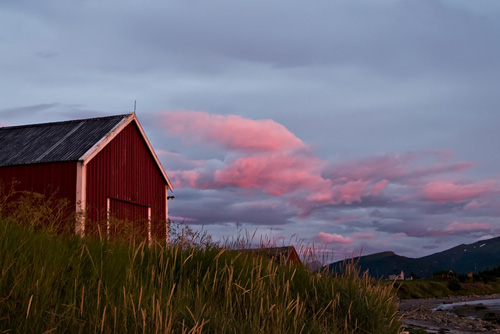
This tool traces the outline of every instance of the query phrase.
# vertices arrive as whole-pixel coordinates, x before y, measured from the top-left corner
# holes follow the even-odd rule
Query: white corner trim
[[[85,230],[86,208],[86,187],[87,183],[86,181],[87,175],[86,171],[87,169],[83,162],[79,161],[78,160],[76,168],[76,198],[75,205],[76,203],[75,211],[76,215],[75,228],[75,234],[85,237]]]
[[[110,238],[111,226],[111,200],[108,196],[106,199],[106,209],[107,207],[106,214],[106,234],[108,239]]]
[[[150,206],[148,206],[147,209],[148,209],[147,228],[148,235],[147,236],[148,242],[151,243],[152,241],[152,223],[151,221],[152,211]]]

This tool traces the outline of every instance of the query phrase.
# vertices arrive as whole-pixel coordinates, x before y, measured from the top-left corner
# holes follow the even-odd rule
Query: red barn
[[[87,232],[100,230],[110,234],[117,232],[113,222],[125,220],[137,225],[133,228],[145,238],[168,238],[168,205],[169,193],[173,188],[138,120],[135,113],[106,117],[0,128],[0,183],[7,185],[15,181],[17,190],[45,193],[49,190],[55,191],[57,197],[66,198],[77,213],[84,213],[85,219],[78,219],[75,226],[75,232],[83,235]]]

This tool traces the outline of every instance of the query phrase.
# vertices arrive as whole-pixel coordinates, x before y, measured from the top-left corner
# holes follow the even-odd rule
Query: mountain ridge
[[[495,237],[490,239],[481,240],[471,244],[460,244],[449,249],[419,258],[412,258],[399,255],[391,251],[385,251],[364,256],[356,257],[347,260],[355,260],[363,272],[368,270],[370,275],[376,278],[387,278],[393,274],[399,274],[402,270],[408,278],[411,272],[414,276],[425,278],[432,277],[434,272],[441,271],[447,271],[451,270],[456,273],[475,273],[500,266],[500,237]],[[332,272],[339,272],[345,260],[332,263],[323,268]]]

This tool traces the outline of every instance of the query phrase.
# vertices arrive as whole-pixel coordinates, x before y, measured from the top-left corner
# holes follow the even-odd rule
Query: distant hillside
[[[420,258],[410,258],[398,255],[392,252],[383,252],[356,258],[362,271],[369,270],[370,275],[377,278],[386,278],[392,274],[398,274],[403,270],[408,277],[412,272],[419,277],[431,277],[434,272],[444,270],[451,270],[457,273],[479,272],[489,268],[500,266],[500,237],[490,239],[481,241],[467,245],[463,244],[444,251]],[[338,272],[341,266],[344,261],[339,261],[326,266],[331,271]]]

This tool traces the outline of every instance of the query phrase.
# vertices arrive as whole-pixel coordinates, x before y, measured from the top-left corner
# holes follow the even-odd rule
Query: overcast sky
[[[500,40],[500,2],[496,0],[472,1],[329,1],[167,1],[3,0],[0,4],[0,126],[66,120],[132,112],[137,99],[137,115],[174,186],[175,201],[170,205],[170,217],[211,233],[216,239],[236,235],[240,228],[283,244],[314,245],[332,252],[334,261],[347,255],[391,250],[411,258],[426,255],[458,245],[500,235]]]

